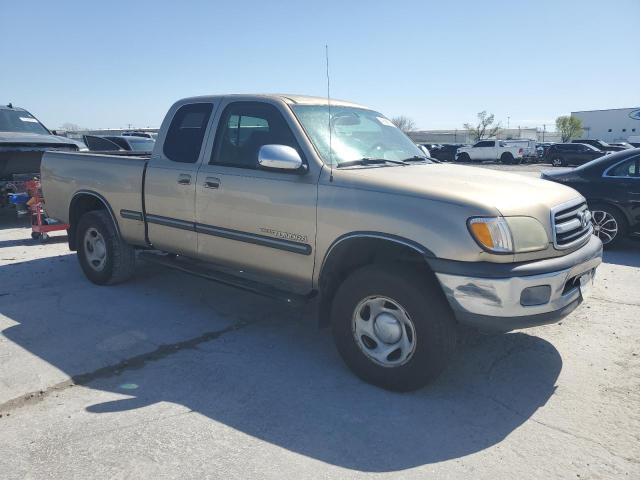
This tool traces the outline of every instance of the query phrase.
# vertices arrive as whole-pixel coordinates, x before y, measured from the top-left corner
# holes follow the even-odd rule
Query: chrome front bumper
[[[471,275],[460,274],[460,264],[456,265],[455,272],[436,271],[436,275],[451,306],[459,322],[487,331],[505,331],[556,322],[570,313],[580,304],[592,283],[596,268],[601,263],[602,253],[602,244],[596,237],[592,237],[583,247],[569,255],[555,259],[516,265],[509,269],[502,265],[496,265],[497,272],[492,270],[491,264],[482,264],[487,273],[483,275],[476,267]]]

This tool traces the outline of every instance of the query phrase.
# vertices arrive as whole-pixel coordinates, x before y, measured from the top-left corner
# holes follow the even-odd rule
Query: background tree
[[[561,140],[563,143],[568,142],[573,138],[577,137],[582,131],[582,122],[579,118],[571,116],[559,116],[556,120],[556,130],[561,134]]]
[[[496,136],[501,127],[499,122],[494,124],[495,119],[494,114],[488,114],[485,110],[477,114],[478,121],[476,125],[472,125],[468,123],[464,123],[464,128],[468,131],[469,135],[476,141],[482,140],[482,139]]]
[[[391,119],[393,124],[405,133],[408,133],[415,130],[416,126],[414,121],[408,117],[404,116],[398,116]]]
[[[67,123],[62,124],[61,128],[59,129],[66,131],[77,131],[81,129],[77,124],[67,122]]]

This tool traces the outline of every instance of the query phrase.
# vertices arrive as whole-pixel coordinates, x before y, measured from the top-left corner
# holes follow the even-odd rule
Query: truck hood
[[[413,196],[477,208],[478,215],[499,214],[506,216],[522,215],[535,217],[545,225],[550,223],[549,209],[582,196],[570,187],[532,177],[476,167],[446,164],[415,164],[408,166],[358,168],[342,170],[334,169],[334,180],[338,185],[403,195]]]
[[[31,133],[21,132],[10,132],[0,131],[0,146],[4,145],[19,146],[42,146],[49,145],[53,146],[72,145],[79,146],[80,143],[68,138],[51,135]]]

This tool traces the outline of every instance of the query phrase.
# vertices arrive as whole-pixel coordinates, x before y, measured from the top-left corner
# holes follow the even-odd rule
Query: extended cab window
[[[212,104],[208,103],[197,103],[193,104],[184,105],[177,110],[169,127],[164,143],[163,151],[166,157],[174,162],[187,163],[195,163],[198,159],[207,126],[212,110]]]
[[[226,107],[221,117],[217,131],[214,149],[210,163],[245,168],[258,168],[258,152],[263,145],[274,144],[290,146],[300,151],[292,133],[281,114],[273,105],[256,102],[236,102]]]

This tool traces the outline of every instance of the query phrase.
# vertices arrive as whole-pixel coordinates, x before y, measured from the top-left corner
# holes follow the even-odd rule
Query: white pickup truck
[[[462,147],[458,149],[454,160],[461,162],[478,162],[491,160],[492,161],[498,160],[506,164],[521,163],[525,155],[524,148],[518,145],[513,145],[506,141],[496,140],[482,140],[469,147]]]

